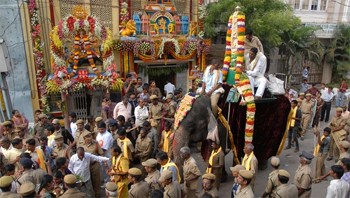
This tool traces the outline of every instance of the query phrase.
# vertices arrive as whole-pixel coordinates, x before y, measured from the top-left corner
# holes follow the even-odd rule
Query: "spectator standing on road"
[[[321,114],[321,118],[320,121],[323,121],[325,117],[325,122],[328,122],[330,113],[332,100],[334,95],[332,91],[333,88],[332,87],[328,87],[328,91],[324,93],[321,97],[322,98],[324,102],[322,106]],[[325,116],[326,113],[326,118]]]
[[[252,190],[253,190],[254,193],[254,184],[258,169],[258,161],[255,155],[254,154],[254,146],[251,144],[249,143],[245,145],[244,150],[245,155],[243,159],[242,164],[246,169],[246,170],[251,172],[253,175],[250,182],[249,181]]]
[[[312,93],[310,94],[315,95],[319,92],[320,92],[318,88],[316,86],[317,84],[316,83],[312,83],[312,87],[305,92],[306,93]]]
[[[129,104],[129,100],[128,96],[124,96],[123,99],[123,101],[118,103],[115,107],[113,111],[113,118],[116,120],[119,115],[123,115],[126,121],[127,120],[131,117],[131,111],[132,107],[130,103]]]
[[[160,90],[157,86],[156,88],[156,83],[153,79],[152,81],[151,79],[149,88],[148,92],[150,96],[155,95],[156,95],[156,96],[158,100],[161,99],[162,99],[162,95]]]
[[[139,95],[143,92],[143,88],[142,79],[141,77],[137,77],[137,82],[135,86],[134,85],[135,90],[135,94],[138,99],[139,97]]]
[[[328,91],[328,90],[325,85],[325,83],[322,83],[321,86],[321,90],[320,91],[321,95],[325,95],[323,94]]]
[[[327,189],[327,193],[326,198],[347,197],[348,197],[349,185],[346,181],[340,179],[343,175],[344,174],[344,170],[342,166],[338,165],[333,165],[331,168],[330,174],[333,179]]]
[[[166,97],[168,94],[173,94],[175,89],[175,87],[171,82],[171,80],[167,80],[166,82],[168,83],[164,86],[164,93]]]
[[[25,116],[20,114],[18,110],[13,110],[12,114],[13,114],[12,120],[14,123],[14,127],[17,128],[15,127],[20,127],[24,128],[26,134],[29,134],[29,128],[28,130],[29,121]]]
[[[77,121],[77,117],[76,113],[73,112],[69,114],[70,127],[70,131],[73,137],[74,138],[75,138],[75,134],[77,130],[77,126],[76,121]]]
[[[314,133],[316,135],[317,139],[317,145],[314,151],[314,156],[316,156],[316,163],[315,178],[319,180],[316,180],[315,183],[318,183],[322,181],[319,179],[318,178],[326,174],[324,162],[326,158],[330,148],[331,142],[331,137],[329,136],[331,131],[332,130],[328,127],[325,128],[324,129],[323,135],[320,139],[320,132],[318,131]]]
[[[124,83],[123,84],[123,89],[125,94],[130,94],[135,92],[134,83],[136,83],[136,79],[132,79],[132,76],[129,72],[126,76],[126,79]]]
[[[337,97],[336,103],[336,107],[342,107],[344,100],[346,89],[347,91],[348,86],[345,79],[342,79],[342,83],[340,85]]]
[[[300,93],[305,93],[309,88],[309,86],[307,82],[307,79],[304,79],[302,84],[300,86]]]
[[[308,66],[309,67],[305,67],[302,73],[302,77],[305,79],[307,79],[309,74],[310,67]]]

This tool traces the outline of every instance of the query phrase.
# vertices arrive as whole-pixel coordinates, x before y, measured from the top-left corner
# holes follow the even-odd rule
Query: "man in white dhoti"
[[[263,95],[265,88],[266,88],[267,80],[264,76],[266,69],[267,62],[266,60],[266,56],[260,52],[259,53],[257,48],[254,47],[250,49],[249,56],[249,64],[245,71],[244,71],[247,75],[249,78],[252,87],[252,91],[255,96],[255,99],[261,99]],[[255,94],[254,92],[254,87],[258,87],[258,88]]]

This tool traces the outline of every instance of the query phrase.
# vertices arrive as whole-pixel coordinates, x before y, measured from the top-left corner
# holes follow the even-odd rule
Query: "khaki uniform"
[[[173,101],[170,101],[166,109],[167,109],[166,112],[167,110],[167,115],[173,114],[174,115],[176,111],[177,107],[177,103],[176,102],[172,100]],[[168,118],[174,118],[174,116],[170,117]]]
[[[277,189],[276,194],[276,198],[294,198],[298,197],[298,191],[297,187],[293,184],[281,184]]]
[[[22,198],[22,195],[20,194],[15,193],[11,192],[2,192],[0,198]]]
[[[246,186],[246,187],[242,189],[241,186],[239,186],[236,192],[234,197],[237,198],[254,198],[254,194],[252,189],[251,186],[247,185],[249,186]]]
[[[346,131],[342,129],[342,130],[335,131],[330,135],[332,142],[331,140],[331,145],[329,151],[329,157],[332,158],[333,158],[333,151],[334,153],[334,157],[337,159],[339,159],[339,153],[340,151],[339,146],[339,142],[346,139]],[[331,122],[329,122],[334,124],[332,127],[329,123],[329,126],[332,130],[340,126],[346,125],[346,121],[342,116],[338,117],[335,115],[334,117],[333,115]]]
[[[17,135],[17,133],[12,129],[10,132],[4,131],[4,136],[9,138],[9,139],[12,143],[13,138],[14,140]]]
[[[20,188],[20,187],[24,182],[29,181],[35,184],[35,185],[40,184],[44,176],[45,175],[47,174],[44,170],[40,169],[35,169],[37,170],[29,169],[31,170],[24,171],[22,175],[18,178],[16,182],[17,190],[17,192]]]
[[[73,152],[69,146],[65,144],[62,144],[64,145],[60,148],[59,149],[57,145],[56,144],[53,148],[53,149],[52,153],[55,158],[66,157],[64,158],[70,159],[70,158],[73,154]]]
[[[164,198],[180,198],[181,196],[181,188],[180,184],[176,181],[172,181],[172,183],[164,187]]]
[[[95,161],[92,161],[90,164],[91,179],[94,192],[95,192],[95,197],[100,197],[101,186],[100,185],[101,180],[100,171],[101,167],[99,162]],[[92,140],[91,144],[87,145],[84,141],[81,145],[81,147],[83,147],[85,151],[91,154],[98,156],[100,156],[104,154],[104,152],[98,143],[94,140]]]
[[[215,182],[215,186],[218,191],[220,187],[220,184],[222,175],[222,171],[223,165],[224,167],[225,162],[224,160],[225,156],[222,150],[220,152],[213,157],[213,161],[212,166],[216,166],[221,165],[222,167],[220,168],[212,168],[212,172],[216,177]]]
[[[196,162],[193,157],[191,157],[184,161],[183,172],[183,174],[186,192],[187,192],[186,197],[189,198],[195,197],[195,195],[198,183],[198,178],[193,180],[189,182],[189,187],[187,187],[187,183],[186,181],[190,178],[194,177],[195,176],[200,176],[201,174],[200,170],[199,170]]]
[[[133,145],[131,141],[127,143],[128,153],[128,157],[129,161],[133,161],[132,154],[135,150]],[[124,143],[120,141],[119,137],[117,140],[117,144],[121,149],[123,154],[124,150]]]
[[[138,153],[139,155],[140,163],[144,162],[144,161],[148,160],[151,152],[152,146],[152,140],[146,136],[146,137],[142,139],[141,136],[142,135],[139,135],[136,141],[135,149],[135,153]]]
[[[311,121],[312,118],[311,113],[313,110],[314,104],[311,100],[308,102],[305,100],[303,100],[301,105],[300,108],[300,109],[302,113],[302,117],[301,122],[302,132],[301,137],[305,138],[305,134],[310,121]]]
[[[17,135],[16,137],[15,135],[15,139],[18,138],[18,139],[22,139],[23,146],[22,150],[23,152],[26,151],[26,141],[30,139],[35,139],[36,143],[35,145],[36,147],[39,146],[39,141],[35,138],[32,136],[28,134],[25,134],[24,137],[21,137]]]
[[[270,194],[271,197],[276,197],[275,194],[279,185],[278,176],[278,170],[273,170],[275,171],[272,171],[269,175],[267,183],[267,188],[266,186],[265,192]]]
[[[206,195],[206,193],[211,195],[213,198],[217,198],[219,197],[217,189],[216,190],[215,185],[211,190],[207,190],[207,191],[203,189],[202,190],[199,195],[198,198],[201,198],[205,193]]]
[[[78,128],[75,134],[74,140],[76,141],[76,146],[77,148],[82,146],[81,145],[83,142],[84,144],[84,139],[82,135],[85,131],[86,132],[92,133],[90,132],[85,129],[82,131],[81,132]]]
[[[19,149],[15,148],[12,148],[10,151],[5,153],[5,156],[10,162],[15,160],[17,157],[21,155],[23,151]],[[13,165],[15,165],[15,170],[16,172],[19,168],[19,162],[17,162]]]
[[[141,182],[134,184],[132,184],[130,190],[128,192],[128,197],[131,198],[136,198],[149,197],[147,196],[149,193],[149,186],[146,182],[142,181]]]
[[[43,124],[42,125],[39,121],[39,123],[35,124],[34,129],[34,133],[32,134],[40,137],[45,137],[47,136],[44,131],[44,129],[48,127],[50,124],[46,122]]]
[[[348,118],[346,120],[346,124],[344,128],[344,129],[347,133],[348,136],[350,132],[350,116],[348,116]]]
[[[346,151],[344,153],[340,153],[339,160],[335,165],[340,165],[341,160],[340,162],[340,160],[344,158],[350,158],[350,154]]]
[[[148,173],[147,178],[146,176],[145,181],[149,184],[151,184],[153,182],[158,182],[159,178],[160,178],[160,174],[159,170],[156,170],[152,173]]]
[[[303,165],[305,166],[299,165],[298,169],[296,171],[295,176],[293,182],[296,186],[299,191],[300,188],[305,189],[305,192],[299,197],[305,198],[309,198],[311,195],[311,187],[312,181],[311,170],[309,166],[310,165]]]
[[[254,193],[254,187],[255,179],[257,174],[258,168],[258,161],[255,155],[253,155],[251,159],[250,165],[250,169],[249,172],[250,170],[253,174],[254,175],[250,183],[251,188],[253,191]],[[244,164],[241,165],[245,167],[245,163],[246,163],[249,161],[247,160],[246,159]],[[248,157],[249,159],[249,156]]]
[[[154,128],[156,128],[158,133],[158,137],[161,137],[161,119],[162,111],[166,109],[162,103],[158,102],[158,104],[157,105],[153,105],[152,102],[149,106],[149,113],[152,114],[152,117],[150,118],[154,119],[157,124],[157,127]]]
[[[62,198],[73,198],[71,197],[78,198],[86,198],[86,197],[85,193],[82,192],[74,188],[72,188],[68,189],[62,196],[59,197]]]

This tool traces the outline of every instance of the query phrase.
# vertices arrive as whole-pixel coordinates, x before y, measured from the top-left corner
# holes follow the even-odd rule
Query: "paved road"
[[[287,150],[283,150],[280,156],[277,156],[280,158],[281,162],[280,168],[288,171],[291,175],[290,181],[293,181],[294,175],[297,168],[299,164],[299,156],[303,150],[308,152],[313,153],[314,147],[314,143],[315,139],[311,129],[306,135],[305,141],[299,141],[300,146],[300,150],[298,153],[294,153],[294,148]],[[229,169],[230,166],[232,166],[233,158],[232,152],[225,156],[226,170],[229,174],[227,181],[225,183],[221,183],[219,194],[221,198],[229,198],[232,187],[233,181],[233,177]],[[255,182],[255,196],[260,197],[264,192],[266,185],[267,178],[272,169],[271,165],[265,170],[259,170]],[[320,183],[312,185],[312,193],[311,197],[317,198],[326,196],[327,187],[331,179],[329,176],[328,181],[323,181]],[[192,151],[192,155],[196,160],[202,173],[205,173],[206,163],[204,163],[199,153],[193,152],[197,149],[191,147]],[[326,161],[326,172],[328,172],[330,168],[334,163],[334,161]],[[322,121],[320,125],[321,130],[329,124]],[[335,113],[335,105],[333,104],[331,112],[331,118]],[[315,159],[311,164],[312,170],[314,173]],[[101,195],[105,195],[102,189],[101,191]],[[200,184],[198,187],[199,192],[201,188]],[[201,184],[201,179],[199,183]]]

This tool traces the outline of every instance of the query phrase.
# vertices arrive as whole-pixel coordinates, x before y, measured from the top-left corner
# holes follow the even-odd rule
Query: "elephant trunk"
[[[173,143],[173,147],[174,159],[175,163],[183,164],[183,160],[180,155],[180,149],[185,146],[188,146],[190,141],[190,138],[188,130],[187,132],[180,124],[180,127],[176,130]]]

